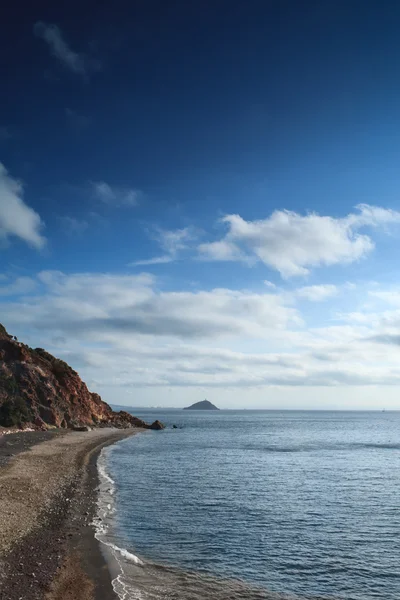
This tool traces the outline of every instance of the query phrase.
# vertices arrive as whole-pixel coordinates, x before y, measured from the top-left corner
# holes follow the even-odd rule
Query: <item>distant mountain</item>
[[[188,407],[185,407],[185,410],[219,410],[217,407],[207,400],[203,400],[196,403]]]

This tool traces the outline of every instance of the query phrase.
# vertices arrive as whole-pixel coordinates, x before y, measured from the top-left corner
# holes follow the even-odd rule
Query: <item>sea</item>
[[[113,587],[122,600],[242,600],[400,600],[400,412],[260,411],[190,411],[174,409],[131,409],[131,413],[149,422],[159,419],[167,426],[165,430],[140,433],[105,449],[99,457],[100,487],[96,535],[113,567]]]

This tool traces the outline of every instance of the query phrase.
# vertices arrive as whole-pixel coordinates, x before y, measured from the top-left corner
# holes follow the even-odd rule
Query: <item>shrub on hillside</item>
[[[22,398],[17,397],[15,398],[5,400],[0,407],[0,426],[9,427],[21,426],[31,420],[31,414],[26,404]]]

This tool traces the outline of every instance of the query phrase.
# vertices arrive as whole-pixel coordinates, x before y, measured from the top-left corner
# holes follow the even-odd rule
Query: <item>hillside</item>
[[[217,407],[207,400],[203,400],[196,403],[190,406],[185,408],[184,410],[219,410]]]
[[[0,324],[0,426],[7,427],[20,426],[31,426],[37,429],[44,429],[49,427],[70,428],[81,426],[113,426],[123,428],[134,426],[149,428],[149,425],[124,411],[116,412],[95,393],[91,393],[79,376],[68,364],[40,348],[33,349],[9,335],[4,327]],[[158,428],[154,423],[151,427]]]

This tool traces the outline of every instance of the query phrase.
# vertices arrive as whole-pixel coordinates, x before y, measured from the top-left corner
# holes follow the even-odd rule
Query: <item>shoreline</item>
[[[140,432],[139,428],[125,430],[101,429],[84,432],[55,432],[47,436],[34,433],[17,433],[0,442],[0,596],[4,600],[115,600],[117,597],[113,589],[108,565],[95,534],[96,530],[93,524],[97,509],[97,490],[100,481],[97,469],[97,459],[103,448],[120,440]]]

